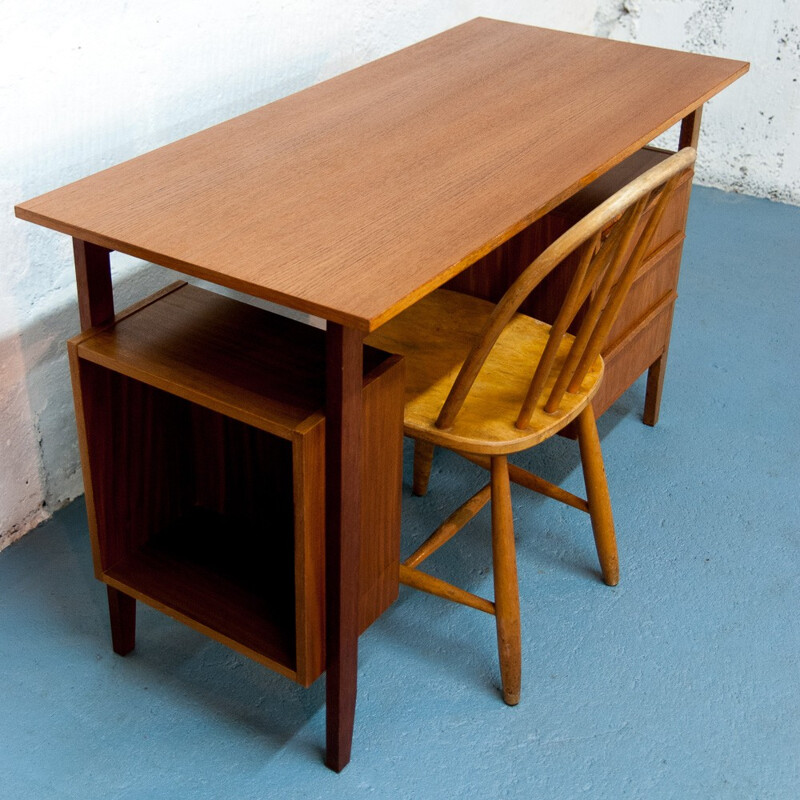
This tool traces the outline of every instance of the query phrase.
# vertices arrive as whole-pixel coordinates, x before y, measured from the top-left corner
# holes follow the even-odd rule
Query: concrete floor
[[[588,518],[523,490],[514,491],[523,616],[523,699],[515,709],[499,700],[493,621],[483,614],[402,588],[399,601],[361,638],[358,714],[352,764],[338,777],[324,768],[324,678],[307,691],[141,605],[137,650],[124,659],[111,654],[103,586],[93,579],[83,503],[78,501],[0,555],[0,797],[10,799],[311,798],[786,798],[800,797],[800,676],[799,505],[800,209],[697,187],[694,193],[661,420],[655,430],[640,424],[644,384],[637,383],[601,421],[600,426],[618,529],[623,581],[613,590],[599,582]],[[412,498],[404,487],[404,552],[409,552],[457,498],[480,485],[479,470],[440,453],[426,499]],[[435,558],[439,573],[491,595],[487,511]],[[577,491],[581,482],[575,443],[558,439],[519,460]]]

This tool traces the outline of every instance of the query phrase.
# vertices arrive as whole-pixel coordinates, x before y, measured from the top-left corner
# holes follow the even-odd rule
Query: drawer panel
[[[627,334],[638,326],[641,322],[665,296],[676,291],[680,266],[683,236],[679,233],[659,251],[644,263],[636,280],[631,288],[618,317],[608,336],[605,352],[611,351]]]
[[[671,153],[653,148],[643,148],[558,207],[541,219],[536,221],[447,283],[445,287],[497,302],[516,277],[553,241],[600,203],[636,176],[666,159]],[[552,272],[533,292],[520,308],[522,312],[548,322],[553,322],[577,265],[577,257],[571,256]],[[665,212],[650,248],[650,254],[654,253],[672,237],[683,232],[685,223],[691,186],[691,174],[683,179]]]
[[[675,297],[667,300],[662,307],[649,322],[633,332],[616,347],[604,356],[606,361],[603,381],[593,401],[595,412],[599,417],[631,384],[637,380],[662,353],[669,339]]]
[[[674,237],[683,234],[688,210],[688,204],[691,187],[690,177],[684,177],[676,189],[654,233],[652,240],[645,257],[645,261],[670,241]],[[645,211],[638,225],[635,240],[648,222],[652,214],[653,204]],[[626,258],[632,254],[632,246],[626,253]]]

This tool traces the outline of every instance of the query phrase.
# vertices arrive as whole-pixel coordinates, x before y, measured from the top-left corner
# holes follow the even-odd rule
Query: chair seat
[[[520,406],[547,341],[550,325],[518,312],[506,327],[489,355],[452,427],[446,431],[436,428],[435,421],[462,365],[495,307],[493,303],[454,291],[439,289],[422,299],[367,337],[368,344],[386,351],[403,355],[406,361],[405,434],[464,452],[490,455],[518,452],[549,437],[568,424],[585,408],[597,390],[603,373],[603,361],[599,355],[591,366],[578,392],[565,394],[557,412],[547,413],[543,407],[573,339],[568,333],[564,336],[551,377],[538,403],[529,428],[522,431],[515,426]]]

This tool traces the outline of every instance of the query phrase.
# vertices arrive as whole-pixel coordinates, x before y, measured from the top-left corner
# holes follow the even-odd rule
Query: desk
[[[357,568],[363,337],[529,225],[682,119],[685,139],[693,140],[701,104],[745,72],[747,64],[482,19],[478,19],[323,83],[19,205],[17,216],[73,236],[81,322],[84,328],[111,323],[114,316],[109,253],[114,250],[327,319],[326,559],[327,563],[327,764],[338,771],[349,761],[356,695],[357,641]],[[118,596],[111,615],[124,630],[131,603]]]

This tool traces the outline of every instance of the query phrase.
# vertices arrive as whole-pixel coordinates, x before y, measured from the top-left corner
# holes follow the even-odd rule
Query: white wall
[[[800,205],[800,22],[800,0],[624,0],[600,0],[598,11],[598,28],[613,38],[749,61],[751,65],[749,73],[708,103],[705,108],[698,151],[697,178],[700,183]]]
[[[591,34],[599,28],[654,44],[705,50],[717,28],[731,55],[758,60],[777,89],[765,94],[762,102],[728,112],[722,102],[709,109],[704,129],[702,177],[717,183],[797,202],[797,153],[784,118],[797,120],[797,84],[787,112],[778,94],[787,82],[786,69],[765,69],[778,52],[797,65],[797,29],[757,20],[755,0],[738,0],[734,13],[726,2],[667,0],[625,4],[642,14],[622,14],[622,2],[521,0],[232,0],[222,3],[181,0],[62,0],[0,0],[0,307],[0,549],[82,491],[64,340],[79,330],[69,238],[14,219],[12,205],[341,72],[481,14]],[[171,279],[164,271],[114,257],[115,292],[119,307]],[[796,1],[762,0],[774,13],[796,6]],[[702,25],[691,24],[693,14],[707,9]],[[774,136],[755,151],[754,138]],[[755,89],[735,96],[741,106]],[[736,133],[740,125],[759,136]],[[687,27],[711,33],[687,35]],[[787,36],[785,44],[776,44],[776,35]],[[751,37],[754,26],[765,32]]]

